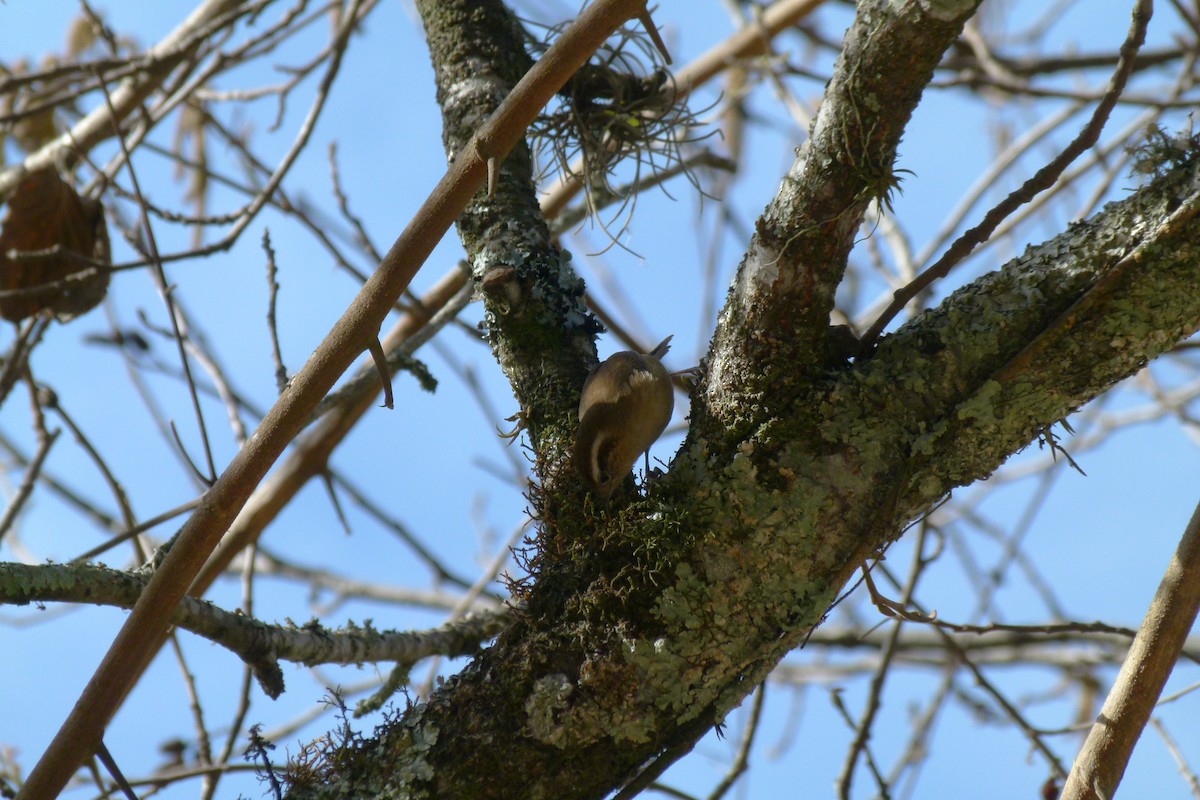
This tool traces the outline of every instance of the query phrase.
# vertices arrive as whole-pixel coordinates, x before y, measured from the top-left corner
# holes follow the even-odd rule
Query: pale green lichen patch
[[[564,749],[572,741],[567,729],[562,723],[562,717],[568,711],[570,697],[575,691],[575,685],[561,672],[542,677],[536,681],[525,702],[526,722],[526,729],[529,735],[538,740]]]
[[[936,441],[948,429],[945,420],[939,420],[930,425],[922,424],[923,430],[911,440],[910,453],[915,456],[929,456],[933,454]]]
[[[961,19],[973,10],[978,0],[917,0],[919,6],[926,15],[943,22],[951,22]]]
[[[1001,384],[994,380],[989,380],[983,384],[978,391],[959,406],[956,415],[959,420],[974,420],[986,427],[997,423],[995,402],[1001,390]]]
[[[393,743],[403,752],[394,762],[398,767],[392,778],[393,785],[399,790],[398,794],[405,797],[420,798],[429,796],[425,787],[435,778],[436,770],[428,760],[439,739],[439,728],[431,723],[422,724],[424,704],[412,707],[401,728],[393,733]]]
[[[427,759],[428,753],[432,751],[438,740],[439,734],[438,728],[432,724],[418,728],[412,729],[408,751],[410,757],[405,762],[405,769],[402,774],[407,773],[411,780],[426,782],[434,778],[434,769]]]

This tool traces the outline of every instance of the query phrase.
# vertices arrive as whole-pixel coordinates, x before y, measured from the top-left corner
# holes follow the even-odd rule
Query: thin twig
[[[1151,718],[1150,723],[1163,740],[1168,751],[1177,764],[1181,774],[1187,783],[1192,796],[1200,800],[1200,778],[1188,763],[1187,759],[1177,743],[1166,728],[1158,718]]]
[[[750,753],[760,724],[762,711],[765,704],[766,682],[759,685],[750,709],[750,716],[746,724],[743,735],[733,762],[723,778],[708,796],[708,800],[721,800],[733,786],[741,775],[748,769]]]
[[[208,469],[201,477],[209,485],[216,480],[217,472],[196,385],[191,373],[190,361],[187,356],[181,322],[172,297],[172,288],[168,282],[162,262],[158,257],[157,241],[146,208],[143,195],[126,141],[119,126],[117,110],[105,83],[101,81],[101,88],[112,119],[115,134],[126,160],[126,168],[139,203],[143,231],[146,238],[146,244],[154,268],[153,273],[170,319],[181,365],[184,371],[199,431]],[[176,440],[182,448],[177,432],[172,424],[172,431],[176,433]],[[188,461],[196,467],[189,456]]]
[[[958,645],[951,636],[936,625],[933,629],[938,632],[946,646],[972,674],[979,686],[995,700],[1006,714],[1025,734],[1035,749],[1042,754],[1055,774],[1061,778],[1066,776],[1066,769],[1056,753],[1044,742],[1042,733],[1029,723],[1020,712],[991,682]]]
[[[483,181],[487,159],[505,157],[521,136],[535,114],[620,24],[644,10],[645,0],[599,0],[585,8],[573,25],[553,44],[476,134],[476,146],[464,149],[348,309],[294,379],[290,390],[267,414],[255,435],[236,455],[183,529],[129,616],[72,711],[28,777],[23,791],[28,798],[57,796],[80,763],[98,745],[102,732],[161,645],[171,615],[226,529],[249,498],[252,491],[297,433],[322,397],[378,331],[383,318]],[[346,14],[345,37],[353,28],[354,14]]]
[[[867,352],[884,329],[906,304],[935,281],[944,277],[980,244],[988,239],[1005,217],[1052,185],[1072,161],[1096,143],[1132,72],[1137,52],[1143,43],[1152,12],[1152,0],[1137,0],[1128,34],[1120,49],[1121,56],[1107,89],[1087,125],[1059,155],[1040,169],[1019,188],[986,213],[982,221],[959,237],[943,256],[911,282],[895,292],[892,301],[861,338],[863,352]]]
[[[161,524],[196,508],[202,499],[196,498],[132,527],[125,530],[116,536],[74,558],[67,562],[71,564],[86,562],[122,543]]]
[[[54,443],[61,433],[61,428],[40,436],[37,450],[27,466],[21,482],[13,496],[9,499],[8,504],[0,518],[0,541],[5,536],[16,520],[32,492],[34,486],[38,479],[45,461]]]
[[[895,654],[906,617],[897,614],[891,633],[881,654],[880,663],[872,679],[867,701],[861,718],[855,725],[856,735],[847,755],[842,771],[837,781],[840,797],[848,799],[851,795],[853,776],[858,758],[865,750],[872,731],[875,718],[882,704],[883,688],[889,673],[889,666]],[[923,556],[928,526],[922,523],[919,530],[909,577],[905,584],[904,596],[900,604],[905,605],[911,602],[919,579],[927,562]],[[875,593],[868,567],[863,566],[863,576],[873,596]],[[877,774],[881,792],[887,795],[887,788],[882,775]]]

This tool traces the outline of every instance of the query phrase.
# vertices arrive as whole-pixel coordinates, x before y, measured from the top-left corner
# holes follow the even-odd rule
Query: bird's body
[[[648,450],[665,428],[672,416],[674,397],[670,374],[659,359],[669,350],[670,336],[647,354],[625,351],[616,353],[595,368],[584,383],[579,406],[579,425],[574,453],[576,467],[586,484],[601,500],[607,500],[630,472],[639,456]]]

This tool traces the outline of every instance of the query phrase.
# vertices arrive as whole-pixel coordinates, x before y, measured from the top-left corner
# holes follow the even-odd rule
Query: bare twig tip
[[[487,158],[487,191],[489,200],[495,196],[495,189],[498,182],[498,177],[499,167],[498,160],[494,157]]]
[[[655,46],[662,55],[666,64],[670,66],[673,62],[670,54],[654,22],[649,10],[641,12],[638,16],[639,22],[643,25]]]
[[[382,406],[390,410],[394,409],[393,392],[391,378],[386,355],[378,338],[374,338],[371,342],[368,349],[378,373],[382,387],[384,397]]]

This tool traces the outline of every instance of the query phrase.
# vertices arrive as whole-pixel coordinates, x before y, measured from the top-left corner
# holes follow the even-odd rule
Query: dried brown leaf
[[[0,230],[0,317],[16,322],[46,310],[65,322],[91,309],[103,299],[109,282],[109,242],[103,209],[98,202],[84,199],[50,167],[27,175],[9,200],[8,213]],[[102,267],[90,262],[102,262]]]

